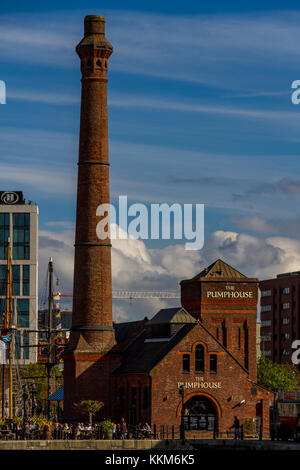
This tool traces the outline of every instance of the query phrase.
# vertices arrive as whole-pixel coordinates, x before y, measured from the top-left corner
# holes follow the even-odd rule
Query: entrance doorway
[[[215,406],[213,402],[208,398],[204,396],[200,395],[196,395],[191,398],[184,404],[183,415],[183,422],[185,430],[210,431],[216,430],[217,424],[217,411]]]

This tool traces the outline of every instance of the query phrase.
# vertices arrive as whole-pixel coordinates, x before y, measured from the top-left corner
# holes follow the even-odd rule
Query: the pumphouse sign
[[[255,285],[246,283],[233,283],[231,284],[218,282],[216,283],[202,283],[202,295],[201,295],[203,303],[219,303],[236,301],[240,303],[255,303],[256,305],[258,299],[257,294],[257,288]]]

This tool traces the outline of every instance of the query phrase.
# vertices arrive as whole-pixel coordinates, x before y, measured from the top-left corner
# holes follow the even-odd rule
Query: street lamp
[[[26,384],[22,385],[23,393],[22,392],[23,404],[23,440],[25,437],[25,424],[27,419],[26,406],[26,402],[28,398],[28,395],[26,389]]]
[[[182,403],[181,412],[181,416],[180,433],[180,439],[184,440],[185,439],[185,435],[184,418],[184,394],[185,390],[184,385],[181,385],[179,388],[179,393],[181,396]]]
[[[26,405],[27,398],[28,400],[28,395],[26,390],[26,386],[24,385],[22,386],[23,392],[22,396],[23,400],[23,421],[24,423],[27,418]]]

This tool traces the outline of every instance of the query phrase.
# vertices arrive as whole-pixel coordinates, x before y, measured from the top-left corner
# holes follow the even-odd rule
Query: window
[[[19,296],[20,294],[20,266],[18,265],[13,265],[12,268],[12,279],[13,283],[12,290],[12,295],[15,296]],[[0,295],[6,295],[6,287],[7,269],[7,265],[0,265]]]
[[[18,265],[13,265],[12,268],[12,281],[13,279],[12,294],[14,296],[19,296],[20,294],[20,266]]]
[[[271,311],[271,305],[263,305],[265,306],[261,306],[261,312],[264,312]]]
[[[28,265],[24,265],[23,268],[23,296],[29,296],[30,294],[30,266]]]
[[[28,331],[24,331],[23,336],[23,358],[25,359],[29,359],[29,333]]]
[[[170,324],[154,324],[152,325],[151,326],[151,337],[154,338],[165,338],[170,337]]]
[[[17,314],[18,321],[17,319],[18,325],[19,327],[23,327],[28,328],[29,326],[29,299],[17,299]]]
[[[6,295],[6,283],[7,269],[7,265],[0,265],[0,295]]]
[[[215,354],[210,354],[210,372],[213,373],[217,373],[217,355]]]
[[[120,406],[121,410],[124,410],[125,406],[125,397],[126,399],[125,388],[123,387],[121,387],[119,392]]]
[[[270,326],[271,326],[272,322],[271,320],[263,320],[265,321],[261,321],[261,327]]]
[[[148,387],[144,387],[143,396],[143,408],[147,409],[149,406],[149,391]]]
[[[271,356],[271,350],[264,350],[266,351],[262,351],[262,355],[267,356]]]
[[[131,401],[130,405],[135,407],[136,406],[137,396],[137,391],[136,387],[132,387],[131,390]]]
[[[17,359],[21,359],[21,335],[20,330],[16,330],[15,333],[15,351],[16,357]]]
[[[261,291],[261,297],[264,297],[271,296],[271,290],[263,290],[265,291]]]
[[[204,358],[204,347],[201,345],[197,345],[195,351],[195,368],[196,372],[204,372],[205,361]]]
[[[288,287],[282,289],[282,294],[289,294],[290,292],[290,288]]]
[[[282,319],[282,323],[285,325],[288,325],[290,322],[290,318],[286,318],[288,317]]]
[[[7,259],[7,251],[8,241],[10,230],[10,217],[8,213],[0,213],[0,259],[3,260]]]
[[[288,302],[284,303],[282,305],[283,310],[284,309],[289,309],[290,307],[290,303]]]
[[[270,334],[262,336],[261,337],[261,341],[263,342],[270,341],[272,340],[271,336],[271,332]]]
[[[30,257],[29,249],[30,243],[30,213],[14,213],[13,216],[13,259],[29,259]]]
[[[188,354],[183,354],[182,361],[182,366],[183,372],[190,372],[190,355]]]

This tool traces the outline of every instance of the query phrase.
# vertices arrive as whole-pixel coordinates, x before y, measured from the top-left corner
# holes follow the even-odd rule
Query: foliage
[[[51,430],[53,427],[53,423],[42,415],[42,414],[37,415],[36,413],[30,420],[33,424],[37,424],[42,427],[45,425],[48,425],[50,428]]]
[[[44,406],[44,402],[46,397],[47,391],[47,365],[39,363],[35,363],[33,364],[29,364],[22,369],[22,375],[23,379],[29,384],[34,383],[36,387],[37,395],[36,394],[37,406],[37,412],[39,413],[43,410]],[[52,369],[51,376],[52,377],[51,382],[53,383],[55,377],[55,387],[56,389],[63,385],[63,381],[62,374],[58,367],[54,366]]]
[[[293,366],[288,366],[275,363],[263,356],[259,358],[258,364],[257,373],[258,384],[274,392],[283,391],[290,391],[295,389],[298,384],[296,371]]]
[[[4,425],[5,424],[5,420],[1,418],[0,421],[0,425]]]
[[[105,420],[100,423],[102,428],[104,432],[112,431],[115,425],[115,423],[114,423],[109,419],[107,419]]]
[[[79,403],[75,405],[82,410],[84,412],[88,414],[90,424],[92,424],[92,418],[104,405],[104,403],[99,401],[93,400],[84,400]]]
[[[23,417],[19,416],[18,417],[14,417],[13,419],[13,423],[16,424],[22,424],[23,422]]]

